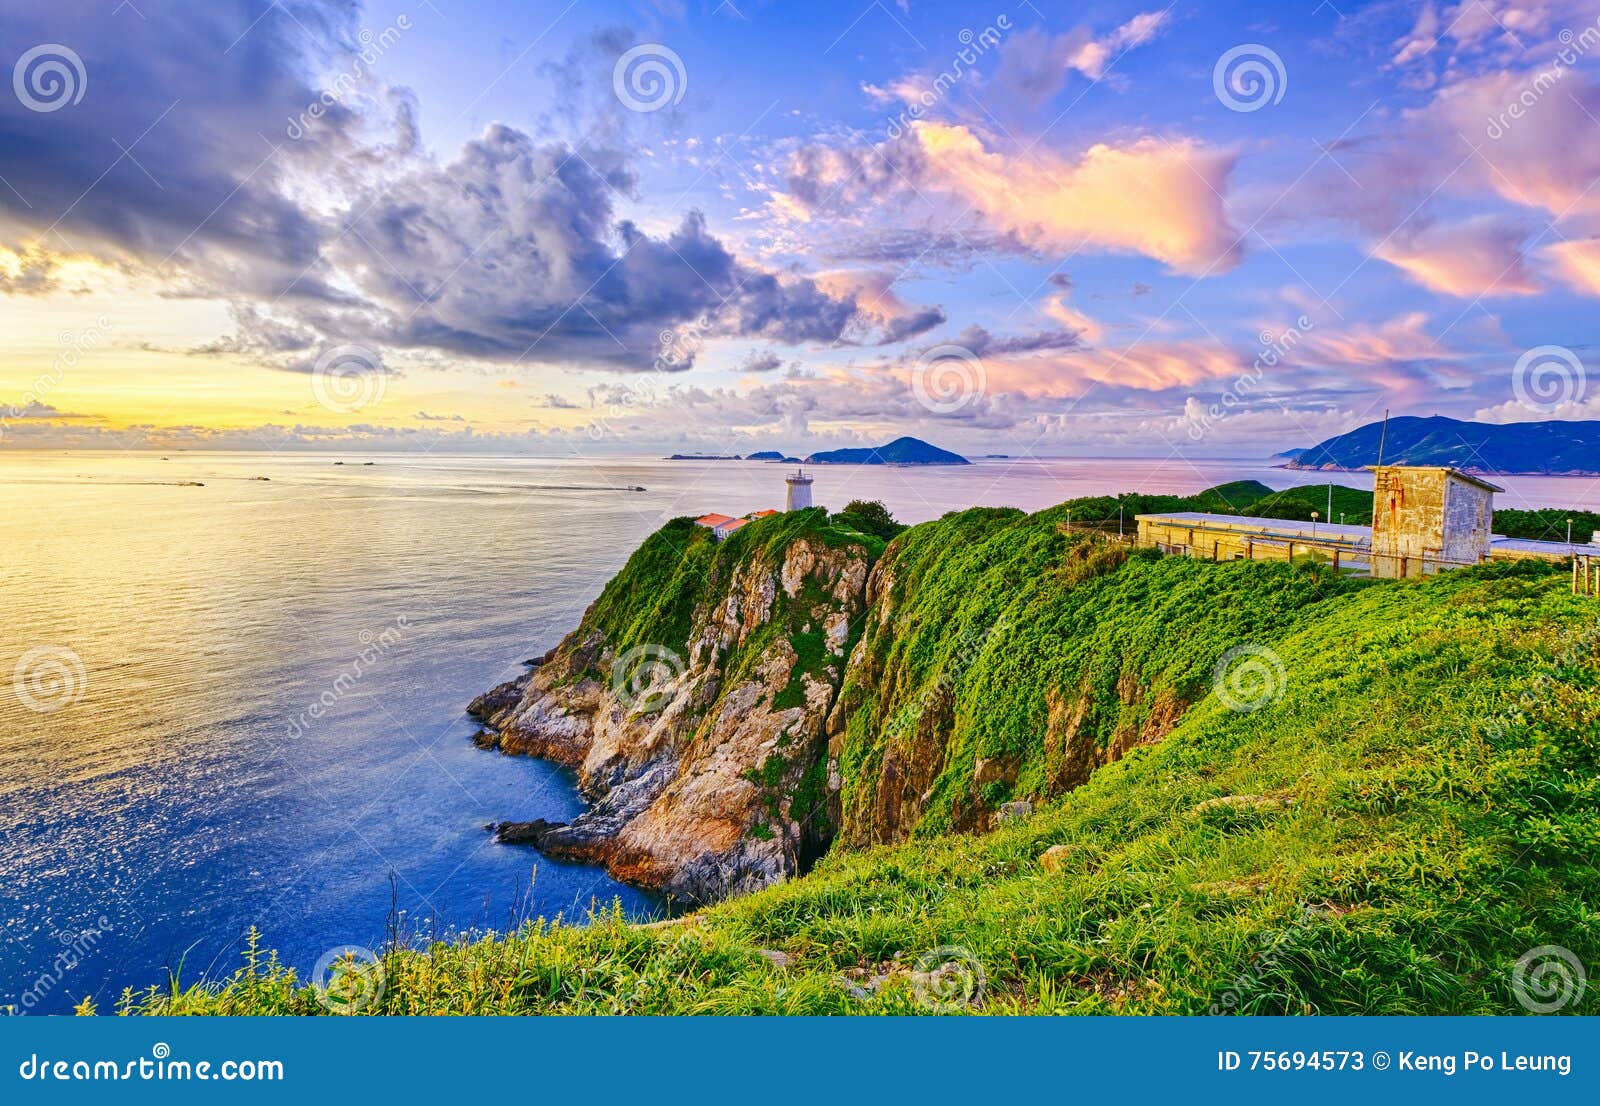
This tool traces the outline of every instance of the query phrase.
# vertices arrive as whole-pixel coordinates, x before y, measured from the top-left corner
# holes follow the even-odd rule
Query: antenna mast
[[[1385,409],[1380,438],[1377,463],[1380,467],[1383,463],[1386,441],[1387,425],[1389,418],[1389,410]]]

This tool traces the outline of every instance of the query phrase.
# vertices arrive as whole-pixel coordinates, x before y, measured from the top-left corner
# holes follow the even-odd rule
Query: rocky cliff
[[[591,809],[569,824],[503,823],[501,840],[531,843],[551,856],[605,864],[617,877],[697,903],[768,885],[803,870],[835,842],[848,848],[946,832],[977,832],[1086,782],[1096,769],[1167,736],[1192,705],[1233,675],[1217,666],[1252,641],[1284,632],[1303,608],[1356,586],[1310,566],[1212,565],[1143,553],[1070,529],[1070,505],[1029,516],[1014,510],[973,509],[907,530],[886,547],[812,508],[745,526],[722,545],[684,518],[650,537],[570,634],[531,674],[486,693],[471,709],[486,723],[480,742],[508,753],[540,756],[574,768]]]
[[[824,728],[864,603],[870,561],[882,543],[828,525],[824,511],[808,510],[755,522],[720,545],[687,519],[676,520],[648,539],[569,636],[528,675],[490,691],[468,708],[486,724],[479,743],[506,753],[543,757],[576,770],[580,791],[594,806],[569,824],[503,822],[497,829],[502,840],[531,843],[549,856],[603,864],[617,877],[692,902],[711,901],[792,876],[825,848],[834,833],[823,808]]]

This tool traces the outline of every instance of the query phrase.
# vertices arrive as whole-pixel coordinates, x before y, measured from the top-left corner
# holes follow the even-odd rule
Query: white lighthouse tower
[[[812,507],[812,490],[813,478],[804,474],[803,470],[798,470],[794,473],[786,476],[787,492],[786,511],[794,511]]]

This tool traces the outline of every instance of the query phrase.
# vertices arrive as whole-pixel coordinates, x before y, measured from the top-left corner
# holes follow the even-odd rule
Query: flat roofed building
[[[1139,544],[1208,560],[1269,559],[1283,560],[1317,551],[1328,559],[1338,552],[1341,567],[1365,565],[1370,541],[1370,530],[1364,526],[1303,522],[1201,512],[1173,512],[1136,515]]]

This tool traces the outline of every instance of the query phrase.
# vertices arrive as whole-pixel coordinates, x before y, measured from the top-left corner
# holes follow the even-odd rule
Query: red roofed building
[[[718,513],[710,513],[695,520],[696,525],[711,529],[717,542],[723,540],[731,533],[749,522],[748,518],[729,516]]]

